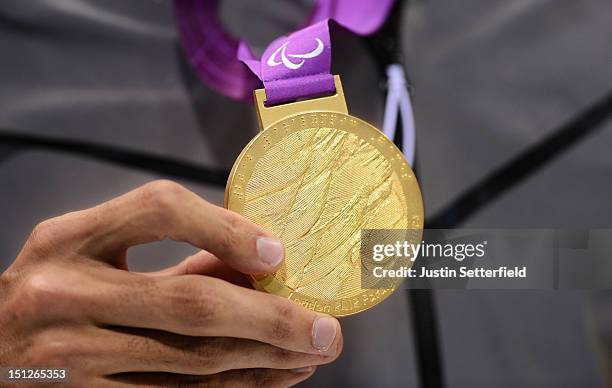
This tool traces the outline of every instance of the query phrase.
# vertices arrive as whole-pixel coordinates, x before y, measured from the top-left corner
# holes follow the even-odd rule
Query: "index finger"
[[[91,209],[74,213],[75,218],[88,223],[87,227],[91,232],[82,248],[90,254],[101,258],[115,255],[124,252],[131,246],[170,238],[177,241],[185,242],[210,252],[240,272],[254,274],[274,272],[284,258],[284,249],[281,242],[263,229],[239,215],[230,211],[211,204],[197,195],[178,184],[170,181],[155,181]],[[87,213],[87,217],[75,217],[83,211]],[[72,225],[72,229],[78,229],[80,225]]]

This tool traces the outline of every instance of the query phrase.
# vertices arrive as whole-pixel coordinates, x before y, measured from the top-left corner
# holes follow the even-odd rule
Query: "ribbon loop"
[[[308,98],[335,93],[334,79],[331,73],[331,46],[328,20],[326,19],[289,35],[275,40],[265,50],[260,61],[254,58],[249,50],[239,50],[239,57],[263,82],[266,92],[266,104],[273,105],[303,98]]]
[[[332,19],[345,28],[359,35],[367,35],[372,33],[382,25],[392,7],[394,0],[316,0],[312,13],[304,25],[308,27],[273,42],[263,54],[265,61],[259,62],[253,55],[246,42],[237,40],[224,30],[218,15],[218,0],[174,0],[174,8],[178,26],[180,30],[183,47],[192,65],[202,80],[211,87],[229,97],[240,100],[251,100],[253,90],[263,83],[267,93],[268,103],[275,104],[297,99],[318,96],[334,92],[334,82],[330,70],[331,62],[329,29],[328,20]],[[241,61],[252,71],[250,73]]]

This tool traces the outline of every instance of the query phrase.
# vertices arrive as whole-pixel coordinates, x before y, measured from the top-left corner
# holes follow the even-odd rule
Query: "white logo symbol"
[[[274,67],[282,64],[289,69],[295,70],[300,68],[305,63],[305,59],[313,58],[319,56],[323,52],[324,48],[324,44],[319,38],[315,38],[318,44],[318,45],[313,51],[303,54],[286,54],[286,49],[290,41],[287,41],[284,43],[274,51],[267,61],[267,66]],[[297,63],[290,61],[288,57],[302,59]],[[276,58],[280,51],[281,57],[281,61],[278,61]]]

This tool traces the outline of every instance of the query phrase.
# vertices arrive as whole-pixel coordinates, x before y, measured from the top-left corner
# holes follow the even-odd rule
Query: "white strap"
[[[402,150],[407,161],[412,166],[414,162],[415,148],[415,133],[413,113],[409,94],[407,88],[405,74],[402,66],[398,64],[392,64],[387,67],[388,85],[388,92],[385,107],[383,126],[383,132],[389,139],[393,140],[397,125],[397,116],[399,111],[401,115],[403,133],[402,131]]]

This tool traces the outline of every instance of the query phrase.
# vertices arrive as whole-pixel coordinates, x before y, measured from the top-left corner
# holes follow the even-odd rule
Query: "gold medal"
[[[362,265],[360,255],[361,230],[366,229],[412,229],[418,231],[411,240],[420,242],[423,225],[423,207],[421,193],[415,176],[399,149],[380,131],[368,123],[349,115],[339,77],[335,76],[336,94],[329,96],[269,107],[265,106],[265,89],[255,90],[255,97],[261,131],[243,150],[234,164],[226,187],[225,206],[268,230],[284,242],[286,253],[285,263],[276,273],[263,276],[253,276],[251,280],[257,289],[288,298],[307,308],[337,316],[345,316],[365,310],[379,303],[397,288],[362,288]]]

